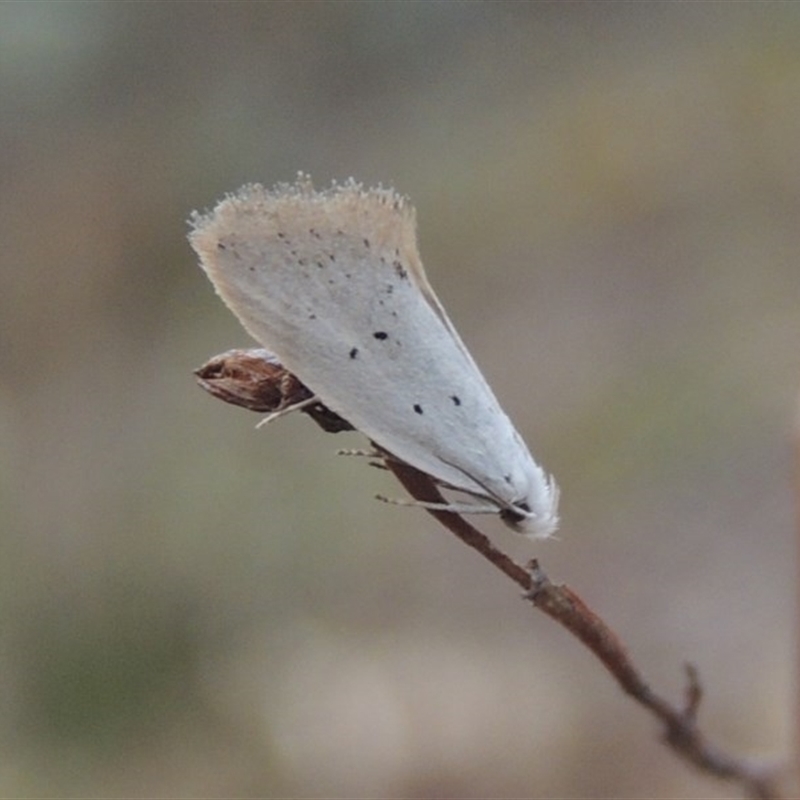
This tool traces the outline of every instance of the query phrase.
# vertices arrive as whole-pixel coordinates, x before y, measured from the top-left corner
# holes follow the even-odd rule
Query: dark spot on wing
[[[423,410],[421,405],[419,404],[414,404],[413,408],[416,414],[422,415],[423,414]]]
[[[406,279],[408,276],[407,270],[405,268],[399,260],[395,260],[393,263],[393,266],[398,277],[402,280]]]
[[[358,351],[359,352],[357,347],[354,347],[350,350],[349,355],[350,359],[356,359],[358,355]]]
[[[461,405],[461,401],[459,397],[456,395],[452,395],[451,398],[454,403],[454,405],[459,406]]]
[[[378,331],[373,333],[373,337],[378,340],[383,341],[387,339],[388,337],[388,333],[384,331]]]
[[[367,249],[371,248],[370,247],[370,243],[369,239],[365,238],[364,237],[363,242],[364,244]]]

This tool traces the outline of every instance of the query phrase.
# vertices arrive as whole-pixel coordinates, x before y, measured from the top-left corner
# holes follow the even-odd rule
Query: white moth
[[[541,539],[553,533],[558,523],[558,489],[553,479],[538,466],[472,359],[427,280],[417,251],[415,210],[392,189],[366,189],[352,180],[318,192],[302,174],[294,185],[282,184],[270,191],[259,185],[248,185],[221,201],[211,213],[192,215],[190,241],[215,289],[249,333],[307,386],[321,402],[394,457],[433,477],[444,487],[468,494],[482,502],[444,506],[457,512],[498,513],[516,531]]]

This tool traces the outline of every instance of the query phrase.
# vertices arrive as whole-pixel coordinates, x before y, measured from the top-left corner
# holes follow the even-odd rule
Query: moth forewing
[[[553,483],[538,467],[472,359],[427,280],[416,246],[414,209],[391,189],[365,190],[353,181],[318,193],[305,178],[296,184],[279,186],[272,192],[254,184],[224,199],[209,215],[195,215],[190,240],[218,293],[248,331],[328,407],[395,457],[455,488],[486,499],[502,510],[520,514],[533,535],[548,535],[555,527],[557,494]]]

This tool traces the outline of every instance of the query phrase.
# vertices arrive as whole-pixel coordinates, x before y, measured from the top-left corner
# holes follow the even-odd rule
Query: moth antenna
[[[318,397],[312,395],[312,397],[271,413],[257,423],[256,429],[259,429],[275,420],[292,412],[300,410],[320,402]]]

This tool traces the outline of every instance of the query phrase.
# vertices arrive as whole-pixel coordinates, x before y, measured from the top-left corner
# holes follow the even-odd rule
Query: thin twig
[[[428,510],[434,517],[466,544],[475,550],[524,589],[525,596],[538,609],[549,616],[569,631],[594,653],[626,693],[656,716],[664,727],[664,741],[683,758],[705,773],[740,784],[749,797],[759,800],[779,800],[776,768],[727,755],[710,743],[697,727],[696,722],[702,691],[696,669],[689,664],[686,668],[687,679],[685,708],[675,707],[652,690],[633,664],[622,642],[610,627],[568,586],[552,584],[537,561],[533,559],[525,569],[496,548],[486,537],[458,514],[436,510]],[[442,502],[444,498],[430,477],[405,464],[388,459],[386,464],[414,499],[424,502]]]
[[[710,743],[697,727],[697,717],[703,692],[696,670],[691,664],[686,666],[685,704],[683,708],[674,706],[653,691],[633,664],[623,643],[608,625],[568,586],[552,584],[536,559],[523,568],[493,545],[489,539],[458,514],[446,511],[426,509],[443,525],[523,589],[525,598],[571,633],[597,657],[627,694],[653,714],[664,727],[663,739],[672,750],[704,773],[736,783],[754,800],[779,800],[778,772],[775,768],[728,755]],[[237,350],[215,357],[196,372],[200,385],[219,399],[257,411],[279,411],[299,399],[311,397],[311,393],[271,355],[259,350]],[[387,454],[384,463],[416,501],[442,503],[446,500],[431,477]],[[311,407],[314,420],[328,432],[351,429],[349,424],[320,403]]]
[[[750,797],[765,800],[779,798],[775,768],[727,755],[710,743],[697,727],[696,719],[702,694],[702,689],[695,666],[687,665],[686,705],[682,709],[672,705],[652,690],[633,664],[625,648],[615,633],[568,586],[551,584],[537,562],[533,561],[530,566],[534,586],[527,595],[534,605],[570,631],[592,651],[613,675],[623,690],[655,715],[664,724],[664,740],[675,752],[701,770],[717,777],[739,783]]]

